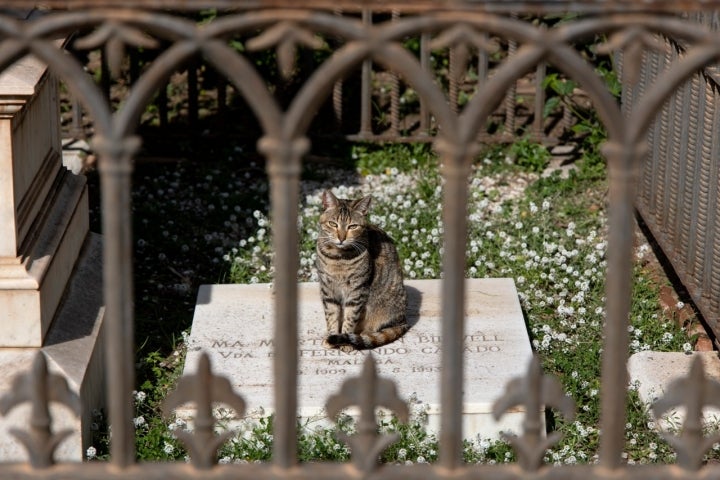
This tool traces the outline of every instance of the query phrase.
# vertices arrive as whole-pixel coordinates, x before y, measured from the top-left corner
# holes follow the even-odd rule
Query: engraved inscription
[[[395,342],[372,350],[379,367],[390,373],[436,374],[442,370],[439,364],[439,354],[442,349],[442,336],[420,332],[411,332]],[[298,352],[301,366],[299,374],[310,374],[323,376],[332,375],[343,376],[355,371],[363,362],[367,351],[346,351],[324,348],[322,334],[312,330],[305,332],[304,338],[298,341]],[[224,359],[268,358],[274,356],[275,341],[271,338],[249,341],[230,339],[210,339],[210,349]],[[469,355],[486,355],[502,352],[503,338],[498,334],[476,331],[464,337],[464,354]]]

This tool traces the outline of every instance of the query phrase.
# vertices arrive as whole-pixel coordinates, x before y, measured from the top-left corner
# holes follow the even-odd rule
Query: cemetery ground
[[[597,460],[602,327],[604,316],[604,286],[607,182],[604,164],[596,149],[601,134],[586,137],[567,177],[559,172],[543,175],[553,157],[546,148],[523,139],[508,147],[488,147],[475,161],[470,181],[467,278],[510,277],[515,280],[534,349],[541,358],[544,371],[557,376],[579,409],[573,422],[548,413],[548,427],[563,434],[563,439],[545,454],[546,463],[589,463]],[[242,141],[228,147],[208,134],[199,144],[180,139],[159,159],[151,150],[137,161],[133,191],[137,362],[136,425],[136,450],[140,460],[181,459],[187,455],[172,431],[186,426],[182,420],[161,417],[160,405],[182,371],[185,347],[199,284],[270,282],[273,276],[268,210],[268,188],[262,159]],[[443,234],[440,209],[442,189],[437,158],[427,145],[338,145],[322,148],[316,141],[313,153],[304,164],[299,225],[301,235],[299,280],[314,281],[314,242],[322,189],[331,188],[343,198],[372,194],[371,221],[383,227],[396,241],[407,279],[440,278]],[[641,233],[637,242],[630,333],[630,353],[646,350],[688,352],[695,347],[697,318],[690,305],[668,294],[670,282]],[[382,455],[385,462],[433,462],[437,457],[438,441],[423,428],[425,408],[422,398],[411,398],[411,421],[404,425],[389,417],[381,418],[381,431],[398,431],[402,438]],[[673,462],[675,457],[667,442],[660,436],[635,390],[630,388],[625,451],[628,463]],[[220,463],[269,460],[272,449],[272,417],[266,416],[259,421],[248,421],[220,453]],[[299,430],[299,457],[301,461],[346,460],[350,453],[329,428],[305,424]],[[470,437],[464,446],[467,462],[513,462],[513,450],[504,442]],[[97,441],[87,455],[99,461],[107,456],[107,429],[99,418]],[[339,418],[338,428],[347,432],[355,428],[349,418]],[[93,202],[93,231],[100,231],[97,203]],[[89,175],[97,197],[95,173]],[[720,457],[720,452],[710,451],[709,460]]]

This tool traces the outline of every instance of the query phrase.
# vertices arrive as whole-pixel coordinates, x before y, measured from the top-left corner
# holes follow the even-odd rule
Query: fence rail
[[[349,7],[349,3],[310,2],[300,8],[294,2],[158,1],[49,1],[45,16],[22,22],[0,13],[0,70],[29,52],[42,60],[62,79],[94,122],[92,145],[97,155],[102,190],[107,391],[112,428],[111,461],[107,464],[52,465],[53,439],[50,420],[29,425],[30,465],[0,464],[0,476],[18,478],[167,478],[301,478],[336,478],[342,476],[385,478],[563,478],[567,477],[712,478],[720,476],[718,465],[701,466],[703,434],[691,424],[677,441],[678,465],[630,467],[623,464],[627,390],[628,324],[632,271],[634,204],[640,173],[653,118],[673,92],[701,68],[720,59],[720,33],[666,12],[681,8],[691,10],[714,7],[714,2],[451,2],[389,2],[381,7],[400,12],[381,24],[336,15],[333,9]],[[353,464],[298,464],[296,441],[298,338],[297,324],[298,206],[301,161],[311,147],[307,135],[313,113],[334,93],[337,82],[370,62],[399,75],[416,91],[438,128],[434,144],[441,158],[444,187],[442,211],[444,230],[442,306],[442,408],[439,464],[431,466],[376,466],[373,458],[353,458]],[[134,134],[140,115],[172,72],[198,55],[228,79],[252,109],[263,132],[257,148],[266,157],[271,189],[271,215],[274,235],[276,351],[274,359],[275,400],[274,447],[272,464],[214,466],[212,429],[196,429],[196,436],[186,439],[196,451],[191,464],[136,464],[132,412],[134,380],[132,236],[130,230],[130,177],[140,141]],[[546,446],[530,431],[520,436],[519,465],[463,465],[462,444],[464,285],[468,175],[478,150],[478,134],[497,107],[515,95],[511,87],[530,71],[542,72],[546,63],[580,84],[609,132],[604,149],[609,171],[609,224],[606,320],[602,364],[600,456],[597,465],[552,467],[539,464]],[[480,38],[499,37],[515,48],[459,112],[417,57],[400,45],[407,36],[418,36],[439,46],[457,45],[454,56]],[[623,52],[625,80],[632,84],[646,65],[642,60],[656,33],[684,42],[685,52],[654,83],[640,82],[630,110],[623,113],[607,86],[574,46],[599,35],[608,37],[596,47],[610,54]],[[281,72],[294,68],[292,53],[300,42],[313,49],[318,37],[338,39],[333,51],[283,109],[247,57],[228,45],[228,37],[245,34],[260,49],[277,49]],[[121,106],[113,106],[76,60],[51,42],[56,33],[87,32],[76,45],[105,51],[110,73],[118,73],[126,46],[163,47],[161,54],[138,76]],[[49,398],[61,398],[61,389],[39,359],[25,380],[43,400],[32,400],[45,420]],[[519,13],[567,10],[590,13],[547,29],[527,22]],[[208,369],[188,379],[193,391],[222,393],[218,400],[237,403],[236,398],[219,386],[223,381]],[[203,26],[168,9],[237,8]],[[690,381],[697,387],[680,393],[689,408],[713,402],[701,393],[709,381],[700,370]],[[525,395],[539,396],[546,378],[531,369],[522,383]],[[708,253],[712,236],[694,247],[708,256],[698,259],[708,275],[716,259]],[[2,413],[27,399],[13,391],[0,404]],[[715,194],[700,183],[697,199],[712,207]],[[6,0],[6,7],[32,6],[32,1]],[[171,405],[191,400],[180,393]],[[662,127],[655,137],[667,137],[668,127]],[[212,398],[197,407],[209,411]],[[379,9],[381,2],[365,4]]]
[[[365,59],[359,69],[336,83],[322,110],[333,113],[320,118],[323,126],[311,126],[310,135],[341,136],[351,141],[385,142],[433,142],[437,134],[437,120],[432,116],[426,99],[419,95],[395,72],[378,67],[371,59]],[[478,131],[478,141],[486,143],[509,143],[520,134],[547,145],[555,145],[564,137],[572,136],[571,128],[577,120],[568,102],[556,102],[551,109],[546,103],[547,97],[555,95],[546,84],[547,64],[541,61],[535,69],[509,86],[503,101],[497,108],[486,126]],[[473,44],[463,45],[443,44],[443,37],[431,39],[430,33],[403,39],[404,44],[415,43],[414,52],[425,74],[434,78],[445,94],[452,109],[457,113],[492,76],[502,57],[515,54],[518,43],[480,33]],[[224,78],[215,74],[210,64],[193,60],[183,74],[183,81],[187,86],[179,106],[168,99],[168,89],[177,86],[170,83],[159,88],[154,104],[158,112],[148,119],[161,127],[182,122],[194,127],[204,115],[216,115],[221,119],[228,119],[230,104],[242,96]],[[396,22],[401,18],[399,10],[375,11],[369,8],[346,12],[336,8],[335,15],[359,19],[369,28],[375,23]],[[123,73],[124,83],[133,84],[144,67],[153,61],[158,52],[129,50],[128,66]],[[124,85],[117,91],[111,88],[114,81],[101,51],[99,61],[87,65],[90,70],[96,69],[106,98],[120,99],[125,95]],[[91,127],[90,119],[83,123],[82,106],[75,102],[66,122],[69,136],[80,139],[86,136],[85,127]],[[312,59],[299,62],[295,71],[288,73],[288,82],[295,83],[304,81],[320,63]],[[572,94],[577,98],[585,99],[583,92],[579,90]],[[256,62],[268,62],[267,58],[256,58]],[[207,104],[201,116],[201,104]],[[332,39],[327,39],[326,45],[332,45]],[[268,86],[277,87],[268,79]]]

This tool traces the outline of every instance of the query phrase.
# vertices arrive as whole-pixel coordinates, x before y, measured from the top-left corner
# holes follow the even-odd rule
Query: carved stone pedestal
[[[93,410],[102,407],[102,355],[100,331],[104,312],[102,297],[102,242],[98,235],[89,236],[88,197],[85,177],[73,174],[63,166],[59,122],[58,84],[45,66],[32,57],[25,57],[0,75],[0,398],[14,394],[13,378],[29,370],[33,360],[40,350],[45,355],[50,372],[60,374],[80,398],[80,416],[60,405],[52,404],[53,430],[71,429],[72,434],[60,444],[56,456],[62,460],[82,460],[85,450],[89,445]],[[23,403],[0,417],[0,463],[25,459],[25,451],[9,430],[27,430],[30,417],[30,403]]]

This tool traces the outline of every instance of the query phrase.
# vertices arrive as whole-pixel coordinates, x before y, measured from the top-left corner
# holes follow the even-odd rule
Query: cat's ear
[[[324,210],[338,206],[338,200],[336,196],[329,190],[325,190],[322,195],[322,205]]]
[[[363,215],[367,215],[371,204],[372,196],[367,196],[355,201],[352,206],[353,209],[359,212]]]

